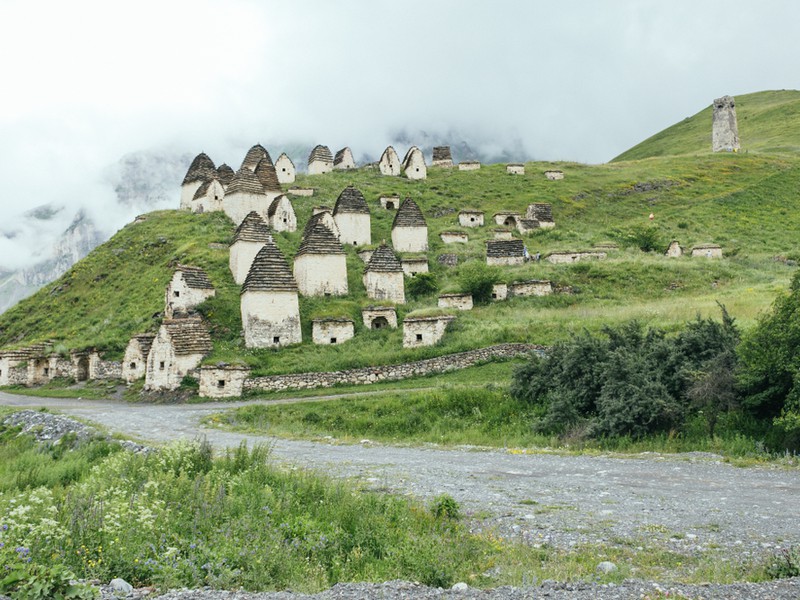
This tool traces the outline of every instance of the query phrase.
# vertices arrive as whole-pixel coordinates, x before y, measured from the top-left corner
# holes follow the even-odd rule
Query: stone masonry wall
[[[402,364],[361,368],[333,372],[290,374],[251,378],[244,381],[244,390],[276,391],[330,387],[337,385],[354,385],[369,384],[381,381],[391,381],[462,369],[497,358],[505,359],[512,358],[534,351],[540,353],[544,351],[544,346],[516,343],[507,343],[480,349]]]

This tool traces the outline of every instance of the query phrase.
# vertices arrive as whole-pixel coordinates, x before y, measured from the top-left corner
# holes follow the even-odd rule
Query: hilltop
[[[460,313],[440,344],[432,347],[403,350],[401,330],[371,331],[361,325],[360,308],[368,304],[361,278],[364,264],[353,248],[347,248],[349,295],[339,298],[301,298],[303,344],[278,350],[243,348],[238,288],[228,268],[228,248],[235,226],[223,213],[192,214],[178,210],[156,211],[132,222],[56,281],[0,316],[0,347],[19,347],[50,340],[60,352],[97,347],[109,358],[119,360],[131,335],[156,330],[162,316],[165,288],[177,263],[205,268],[218,293],[199,308],[211,326],[214,350],[205,362],[245,362],[257,374],[329,370],[402,362],[506,342],[551,343],[581,329],[595,329],[634,318],[673,330],[698,313],[715,314],[717,300],[746,328],[787,284],[800,251],[794,232],[800,225],[794,199],[800,183],[800,157],[791,154],[794,130],[787,129],[786,139],[768,136],[783,107],[800,106],[800,92],[765,92],[737,98],[743,148],[753,149],[752,123],[763,123],[758,141],[765,150],[726,154],[698,151],[597,165],[527,162],[525,176],[507,175],[505,165],[484,165],[478,172],[430,168],[425,181],[383,176],[372,166],[314,176],[299,176],[296,185],[315,188],[314,196],[292,198],[299,224],[298,232],[276,234],[275,240],[290,261],[300,244],[301,231],[315,205],[333,205],[340,192],[351,183],[363,192],[372,213],[372,247],[390,238],[394,212],[380,208],[378,197],[387,193],[415,199],[430,227],[428,261],[441,293],[461,291],[470,264],[484,263],[486,241],[493,238],[493,213],[504,210],[523,213],[530,202],[550,202],[557,228],[537,231],[523,238],[530,254],[590,249],[599,244],[615,243],[606,260],[557,265],[544,261],[494,269],[499,281],[549,279],[562,293],[540,298],[520,298],[476,307],[473,311]],[[347,316],[356,322],[356,338],[340,346],[316,346],[310,342],[311,319],[324,316]],[[724,260],[668,259],[662,255],[673,238],[686,247],[711,242],[722,245]],[[687,147],[705,118],[705,137],[710,137],[710,114],[702,110],[689,125],[680,124],[660,134],[670,148]],[[437,294],[416,297],[398,308],[399,320],[411,312],[435,310]],[[486,212],[486,226],[475,229],[458,227],[458,211],[468,207]],[[470,236],[467,244],[443,244],[438,235],[443,231],[463,231]],[[446,267],[436,260],[441,253],[457,254],[459,267]],[[542,173],[550,168],[564,171],[565,180],[549,182]],[[619,157],[655,147],[655,136]]]
[[[775,154],[796,154],[800,149],[800,91],[790,90],[766,91],[736,96],[736,108],[740,137],[743,141],[741,151]],[[712,109],[711,104],[693,116],[687,118],[650,137],[614,158],[611,162],[626,161],[687,154],[707,154],[711,148],[711,129]]]

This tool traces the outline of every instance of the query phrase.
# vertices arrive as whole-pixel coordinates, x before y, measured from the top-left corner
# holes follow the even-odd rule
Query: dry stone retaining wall
[[[244,390],[276,391],[330,387],[337,385],[352,385],[369,384],[381,381],[392,381],[461,369],[494,359],[505,359],[512,358],[532,352],[543,352],[545,347],[531,344],[508,343],[404,364],[370,367],[331,372],[291,374],[251,378],[244,381]]]

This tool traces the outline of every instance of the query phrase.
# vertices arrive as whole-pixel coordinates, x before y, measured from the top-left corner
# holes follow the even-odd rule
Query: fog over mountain
[[[603,162],[663,128],[705,107],[717,96],[800,86],[800,46],[794,42],[800,4],[777,0],[730,0],[726,4],[646,0],[485,3],[475,0],[407,1],[402,4],[361,0],[340,3],[312,0],[281,4],[254,0],[143,0],[133,3],[76,0],[72,2],[8,0],[0,4],[0,21],[8,25],[0,39],[6,81],[13,82],[13,93],[0,95],[0,174],[5,190],[0,199],[0,271],[7,273],[56,259],[54,246],[80,212],[106,238],[140,212],[177,205],[177,189],[189,158],[201,151],[236,168],[247,148],[258,141],[274,152],[286,150],[302,165],[304,150],[322,142],[334,150],[349,145],[359,160],[375,160],[387,144],[430,146],[441,142],[452,145],[456,159],[478,157],[485,161],[534,159]]]

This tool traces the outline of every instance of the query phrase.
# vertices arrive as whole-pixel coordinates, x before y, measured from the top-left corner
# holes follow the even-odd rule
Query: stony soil
[[[691,555],[714,547],[723,561],[740,561],[773,553],[778,548],[800,543],[800,470],[774,467],[735,468],[712,454],[673,455],[644,454],[634,457],[528,454],[504,450],[418,448],[385,446],[365,441],[356,446],[281,440],[201,428],[199,419],[221,409],[221,404],[177,405],[133,405],[116,402],[31,398],[0,393],[0,404],[24,407],[47,407],[100,423],[111,431],[153,442],[204,435],[217,447],[238,445],[241,441],[271,443],[275,458],[289,465],[318,469],[330,474],[355,478],[367,487],[412,495],[425,500],[445,492],[451,494],[471,516],[472,527],[535,545],[546,543],[565,548],[582,543],[645,545],[654,544]],[[380,586],[340,585],[314,598],[478,597],[483,598],[624,598],[659,597],[656,584],[636,581],[614,586],[548,584],[528,590],[504,588],[490,592],[444,592],[396,582]],[[800,583],[791,580],[758,585],[726,586],[674,586],[675,591],[692,598],[800,598]],[[289,598],[285,595],[248,595],[200,590],[167,594],[164,599]]]

